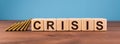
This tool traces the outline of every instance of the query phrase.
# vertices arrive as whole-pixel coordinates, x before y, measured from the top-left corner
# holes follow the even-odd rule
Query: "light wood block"
[[[57,31],[69,31],[69,19],[63,18],[58,18],[57,21]]]
[[[30,31],[28,29],[29,25],[30,27],[31,19],[29,19],[25,28],[24,27],[24,31]]]
[[[107,31],[107,20],[102,18],[100,19],[95,19],[95,24],[94,25],[96,26],[94,27],[95,31]]]
[[[70,18],[69,21],[70,19],[69,27],[70,25],[69,29],[70,27],[70,31],[81,31],[82,29],[82,20],[79,18]]]
[[[90,18],[82,18],[82,31],[93,31],[94,29],[94,19]]]
[[[25,26],[26,28],[29,22],[29,20],[25,20],[27,21],[23,21],[25,22],[24,25],[23,24],[20,30],[20,31],[24,31],[25,30]]]
[[[16,31],[22,31],[20,29],[22,28],[26,21],[24,21],[20,22],[17,26],[15,26],[13,30]]]
[[[57,26],[56,21],[58,21],[54,18],[48,18],[44,19],[44,31],[56,31],[57,27],[56,29]]]
[[[37,18],[39,19],[35,18],[37,19],[32,19],[31,22],[31,27],[32,31],[43,31],[44,29],[44,19],[40,18],[41,19]]]

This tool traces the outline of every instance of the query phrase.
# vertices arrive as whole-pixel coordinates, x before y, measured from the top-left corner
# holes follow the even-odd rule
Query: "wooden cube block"
[[[31,19],[31,27],[32,31],[43,31],[44,29],[44,19],[40,18],[34,18],[36,19]]]
[[[70,25],[69,23],[70,27],[69,26],[70,30],[71,31],[81,31],[82,29],[82,20],[79,18],[72,18],[68,19],[70,20]]]
[[[44,31],[56,31],[57,28],[55,27],[57,27],[56,22],[57,20],[54,18],[48,18],[44,19]]]
[[[95,31],[106,31],[107,29],[107,20],[102,18],[98,19],[95,19],[95,24],[94,25],[96,26],[94,27]]]
[[[64,18],[61,18],[57,19],[57,31],[69,31],[69,19]]]
[[[90,18],[83,18],[82,21],[82,31],[93,31],[94,29],[94,25],[93,22],[94,24],[94,19]]]

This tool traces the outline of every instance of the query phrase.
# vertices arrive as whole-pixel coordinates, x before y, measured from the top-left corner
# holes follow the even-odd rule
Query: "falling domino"
[[[24,29],[26,26],[28,22],[28,20],[26,20],[22,26],[20,30],[20,31],[24,31]]]
[[[25,28],[24,27],[24,31],[30,31],[28,29],[29,25],[31,22],[31,20],[28,20],[28,22]]]

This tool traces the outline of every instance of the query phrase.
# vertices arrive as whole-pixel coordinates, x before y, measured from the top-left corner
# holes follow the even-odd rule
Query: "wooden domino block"
[[[81,31],[82,29],[82,20],[79,18],[72,18],[68,19],[70,20],[70,25],[69,23],[70,27],[69,26],[70,30],[71,31]]]
[[[99,18],[99,19],[96,18],[94,22],[95,22],[94,26],[95,25],[94,29],[96,30],[94,31],[107,31],[107,20],[103,18]]]
[[[57,31],[69,31],[69,19],[63,18],[58,18],[57,21]]]
[[[31,23],[31,19],[29,19],[27,24],[25,28],[24,27],[24,31],[31,31],[27,28],[29,27]]]
[[[56,19],[54,18],[48,18],[44,19],[44,31],[56,31],[57,28],[55,27],[57,27],[56,23]]]
[[[44,29],[44,19],[40,18],[41,19],[37,18],[34,18],[36,19],[32,19],[31,22],[31,27],[32,31],[43,31]]]
[[[82,31],[93,31],[94,29],[94,19],[90,18],[82,18]]]
[[[25,22],[24,25],[23,24],[20,30],[21,31],[25,31],[25,29],[27,26],[29,22],[29,20],[25,20],[27,21],[23,21]]]

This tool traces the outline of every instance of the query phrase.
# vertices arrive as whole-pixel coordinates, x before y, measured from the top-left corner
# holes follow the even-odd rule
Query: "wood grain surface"
[[[11,20],[0,20],[0,44],[120,44],[120,21],[109,21],[108,24],[108,31],[106,32],[7,32],[4,30],[12,24],[16,22],[20,22],[19,21]]]

